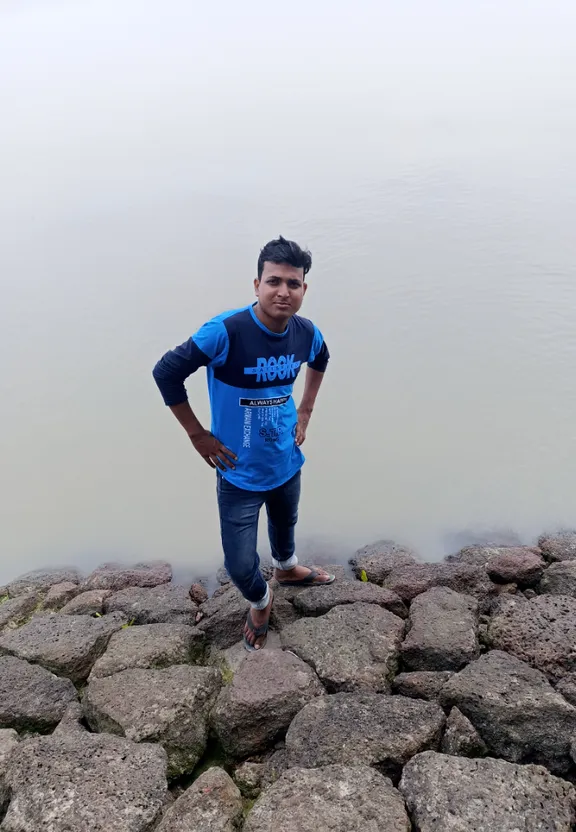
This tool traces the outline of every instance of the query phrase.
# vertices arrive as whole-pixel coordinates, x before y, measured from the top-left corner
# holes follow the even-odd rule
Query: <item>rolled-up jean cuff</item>
[[[266,588],[266,592],[264,596],[260,601],[256,602],[251,602],[251,607],[254,609],[261,610],[265,609],[268,605],[270,601],[270,591],[268,585]]]
[[[274,567],[280,570],[285,571],[290,570],[294,568],[298,565],[298,559],[296,555],[292,555],[288,560],[284,561],[279,561],[273,558],[272,560]]]

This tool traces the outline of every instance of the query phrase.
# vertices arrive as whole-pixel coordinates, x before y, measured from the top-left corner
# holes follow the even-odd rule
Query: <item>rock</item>
[[[393,569],[412,565],[418,562],[414,553],[409,549],[391,541],[382,540],[359,549],[349,561],[355,575],[359,580],[364,572],[368,581],[381,585]]]
[[[76,689],[70,680],[57,677],[42,667],[11,656],[0,657],[0,728],[12,728],[22,732],[33,732],[46,733],[53,729],[60,721],[68,705],[77,699]]]
[[[221,594],[210,599],[201,606],[200,610],[204,616],[197,626],[206,634],[207,641],[222,649],[226,649],[241,640],[249,604],[243,597],[236,587],[231,586]]]
[[[82,731],[32,738],[20,743],[12,753],[6,779],[12,791],[12,800],[1,828],[3,832],[96,832],[149,832],[160,815],[166,796],[166,754],[159,745],[139,745],[119,737],[95,735]]]
[[[405,767],[400,786],[417,832],[521,832],[570,832],[575,816],[576,795],[572,785],[551,775],[544,768],[534,765],[519,766],[495,759],[470,759],[443,755],[428,751],[414,757]]]
[[[235,674],[231,684],[224,687],[211,714],[211,724],[226,754],[232,758],[242,758],[264,750],[286,731],[295,715],[311,700],[322,695],[324,691],[316,675],[307,665],[293,654],[267,649],[249,654]]]
[[[445,562],[450,563],[458,563],[485,567],[495,559],[507,554],[512,553],[519,555],[534,555],[541,556],[541,550],[535,547],[511,545],[475,545],[465,547],[455,554],[450,554],[445,558]]]
[[[203,656],[204,634],[195,628],[179,624],[150,624],[152,625],[132,626],[118,631],[111,638],[105,653],[97,660],[90,675],[90,679],[108,676],[130,668],[160,668],[172,665],[192,663]]]
[[[188,591],[188,594],[192,602],[198,606],[208,600],[208,593],[205,587],[200,583],[193,583]]]
[[[36,610],[41,602],[40,596],[34,592],[30,592],[11,600],[7,600],[0,604],[0,633],[6,630],[13,629],[25,623]]]
[[[291,724],[286,737],[286,749],[290,766],[313,768],[333,764],[358,765],[371,765],[394,777],[398,776],[400,767],[419,751],[438,747],[445,722],[444,713],[436,703],[395,696],[366,693],[341,693],[315,699],[298,713]]]
[[[388,779],[366,766],[353,767],[335,765],[313,770],[297,768],[288,771],[260,797],[249,814],[243,832],[318,832],[323,829],[338,832],[408,832],[411,827],[401,796]]]
[[[385,587],[395,592],[406,602],[410,602],[417,596],[436,586],[445,586],[459,593],[474,595],[483,604],[483,608],[496,593],[498,589],[490,580],[482,567],[472,565],[456,563],[421,563],[408,566],[399,567],[392,570],[384,582]]]
[[[156,832],[220,832],[235,832],[240,828],[243,817],[243,805],[239,790],[228,774],[222,768],[212,767],[202,774],[166,812]]]
[[[454,676],[444,686],[440,695],[440,704],[446,708],[457,707],[470,721],[485,742],[491,755],[516,763],[531,762],[544,765],[554,772],[561,774],[567,772],[572,765],[569,746],[571,738],[576,735],[576,709],[554,690],[544,675],[512,656],[499,651],[491,651]]]
[[[394,679],[392,686],[393,692],[406,697],[421,699],[432,701],[437,700],[444,684],[455,674],[450,671],[442,671],[438,672],[430,671],[417,671],[415,672],[401,673]]]
[[[404,621],[387,610],[372,604],[355,603],[350,605],[335,607],[326,614],[317,618],[303,618],[281,631],[281,643],[284,648],[294,653],[314,669],[329,692],[368,690],[379,692],[390,692],[392,680],[397,672],[400,646],[404,633]]]
[[[50,588],[44,600],[43,608],[57,610],[64,606],[67,602],[74,598],[79,592],[79,588],[77,584],[68,581],[55,585]]]
[[[439,671],[458,670],[466,664],[479,656],[480,651],[478,639],[478,602],[471,597],[463,595],[445,587],[435,587],[416,597],[411,605],[408,634],[401,648],[401,656],[406,669],[414,671]]]
[[[489,577],[499,583],[514,583],[523,588],[530,587],[538,583],[544,572],[545,562],[541,556],[526,548],[522,549],[509,548],[490,560],[486,567]]]
[[[63,607],[60,611],[61,614],[70,615],[94,615],[103,613],[105,600],[112,594],[112,590],[88,590],[78,594]]]
[[[92,572],[84,582],[83,589],[87,590],[102,589],[108,589],[116,592],[132,587],[153,587],[168,583],[172,580],[172,569],[169,563],[159,561],[155,561],[147,563],[139,563],[132,567],[114,563],[105,563]]]
[[[9,800],[10,792],[5,780],[5,776],[8,766],[10,756],[12,752],[18,744],[19,739],[16,731],[12,729],[0,729],[0,818],[5,809]]]
[[[576,706],[576,673],[570,673],[560,679],[556,686],[556,691],[562,695],[568,702],[574,706]]]
[[[576,559],[576,531],[566,530],[553,535],[544,535],[539,539],[538,544],[545,558],[550,562],[567,561]]]
[[[302,617],[303,613],[295,608],[294,604],[285,595],[283,591],[276,588],[274,591],[274,598],[270,620],[270,628],[279,632],[289,626]]]
[[[35,592],[41,594],[47,593],[52,586],[66,582],[77,584],[81,583],[81,574],[76,568],[60,568],[58,569],[40,569],[29,572],[21,576],[10,583],[7,588],[8,594],[12,599],[31,592]]]
[[[185,587],[171,584],[164,584],[156,587],[148,588],[133,587],[115,593],[106,599],[104,606],[105,612],[120,611],[137,625],[160,623],[183,624],[191,626],[195,625],[198,608],[193,604]]]
[[[576,637],[576,599],[564,596],[541,595],[531,600],[522,599],[517,600],[513,599],[502,600],[490,623],[488,631],[488,641],[493,648],[506,651],[544,672],[555,682],[568,673],[576,671],[576,653],[573,648]]]
[[[92,679],[85,691],[82,703],[86,718],[92,730],[118,734],[136,742],[157,742],[164,746],[168,756],[168,776],[172,778],[191,772],[205,751],[208,734],[207,715],[218,693],[221,683],[220,673],[214,668],[177,665],[163,669],[129,669],[104,678]]]
[[[453,707],[447,720],[445,733],[442,742],[441,749],[444,754],[456,756],[473,757],[484,757],[488,752],[486,745],[470,721],[455,707]]]
[[[324,587],[310,587],[304,590],[294,598],[294,605],[301,614],[308,616],[316,616],[323,615],[336,606],[358,603],[373,604],[388,610],[399,617],[406,618],[408,614],[407,608],[403,602],[396,594],[373,583],[367,583],[359,581],[346,581],[337,581]]]
[[[265,581],[269,581],[273,578],[274,568],[271,561],[264,561],[260,560],[260,570]],[[231,578],[224,566],[221,566],[216,573],[216,579],[221,586],[231,585]]]
[[[122,627],[124,619],[120,614],[115,613],[98,620],[87,616],[64,616],[56,614],[35,618],[17,630],[7,631],[0,636],[0,655],[7,654],[39,664],[57,675],[67,677],[77,684],[86,680],[94,663],[105,650],[111,635]]]
[[[235,769],[234,776],[234,780],[244,798],[254,800],[258,797],[262,789],[262,783],[266,774],[267,766],[263,763],[244,762]]]
[[[569,596],[576,599],[576,560],[558,562],[552,563],[545,572],[539,586],[539,591],[543,594]]]
[[[528,589],[524,590],[524,597],[530,600],[536,597],[538,593],[533,589]]]

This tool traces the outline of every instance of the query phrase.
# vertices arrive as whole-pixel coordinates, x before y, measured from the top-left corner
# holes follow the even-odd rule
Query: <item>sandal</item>
[[[281,586],[319,586],[332,584],[335,581],[336,575],[329,575],[327,580],[321,581],[315,581],[321,574],[316,570],[312,568],[308,575],[303,578],[296,580],[278,580],[278,584]]]
[[[256,652],[262,649],[266,643],[266,637],[269,630],[270,620],[270,614],[269,615],[268,620],[258,627],[253,622],[250,608],[246,619],[246,623],[251,633],[255,636],[256,640],[263,636],[265,637],[258,648],[248,642],[244,633],[243,636],[243,642],[245,649],[251,652]],[[271,613],[272,606],[270,606],[270,612]]]

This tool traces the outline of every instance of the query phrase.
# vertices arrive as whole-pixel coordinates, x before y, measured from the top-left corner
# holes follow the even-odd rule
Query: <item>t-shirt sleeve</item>
[[[311,349],[308,361],[308,366],[313,369],[319,372],[325,372],[330,356],[328,348],[322,334],[316,326],[314,328],[314,335]]]
[[[228,352],[228,333],[221,320],[211,320],[202,326],[195,334],[182,344],[166,353],[156,364],[153,371],[153,375],[164,401],[167,406],[173,406],[185,402],[188,398],[184,382],[192,374],[202,366],[221,366],[226,359]]]

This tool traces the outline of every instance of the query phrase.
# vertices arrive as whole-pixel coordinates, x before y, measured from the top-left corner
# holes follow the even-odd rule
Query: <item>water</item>
[[[310,246],[315,257],[304,310],[325,332],[333,357],[309,433],[299,540],[304,553],[342,558],[373,538],[389,537],[414,546],[430,559],[473,539],[533,540],[542,529],[576,524],[576,279],[576,95],[572,36],[576,8],[571,2],[385,3],[378,11],[366,0],[355,3],[353,21],[347,2],[218,4],[202,9],[181,0],[162,2],[20,2],[0,2],[0,264],[1,422],[0,583],[29,568],[68,562],[88,569],[104,559],[168,558],[182,576],[214,569],[221,563],[213,478],[159,398],[150,374],[156,359],[215,313],[250,302],[258,247],[280,232]],[[188,385],[200,418],[208,419],[205,383],[200,373]]]

